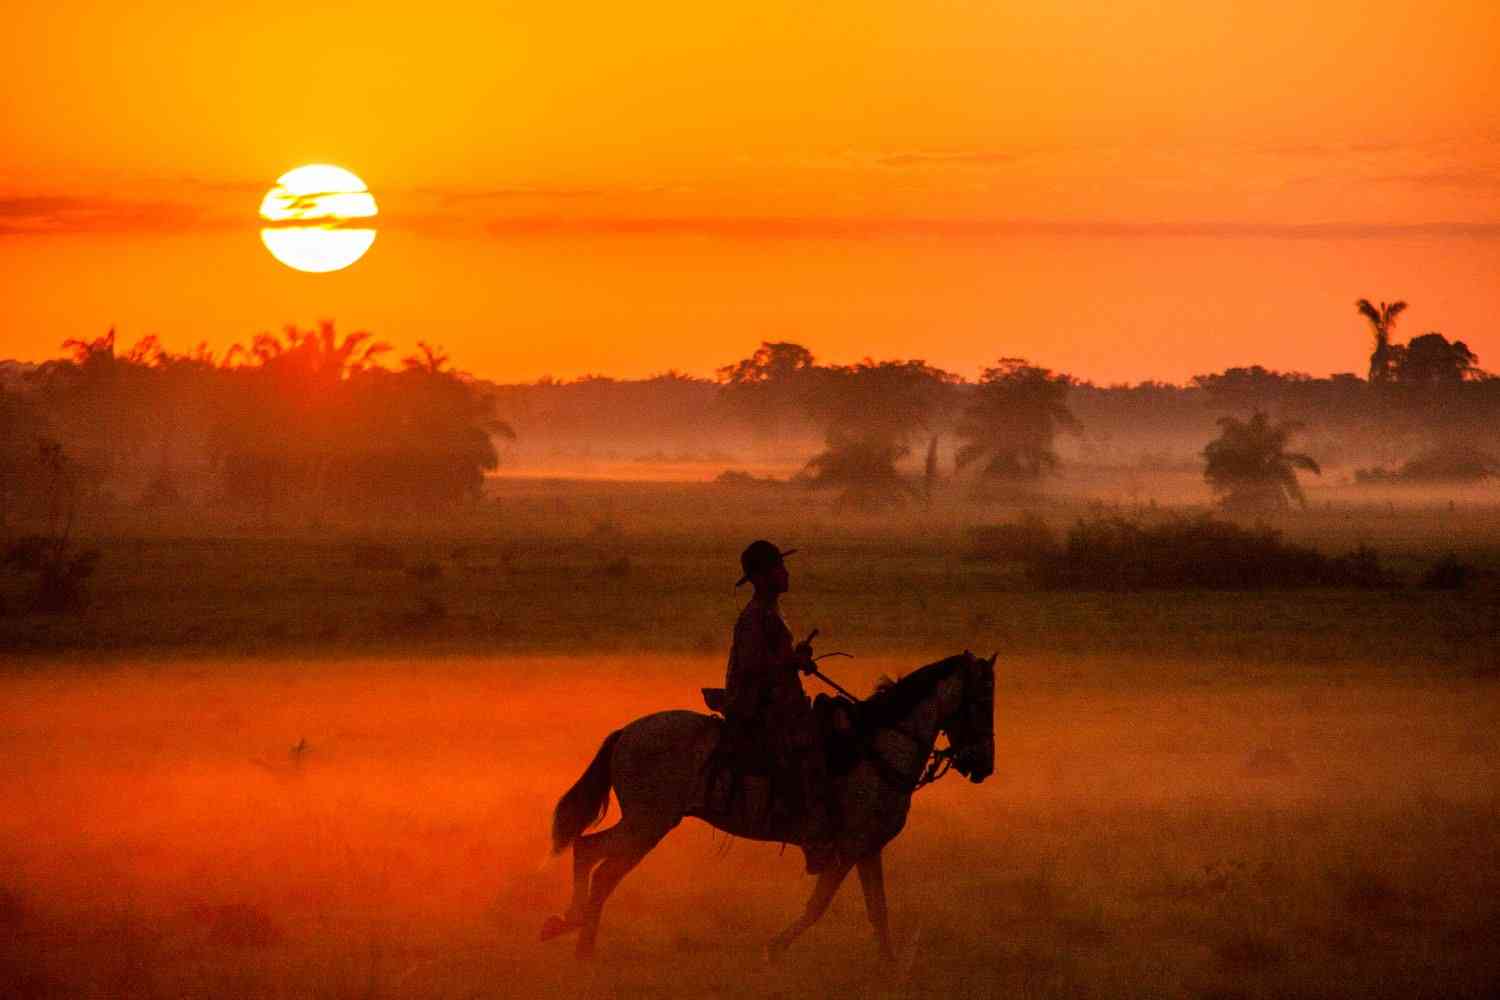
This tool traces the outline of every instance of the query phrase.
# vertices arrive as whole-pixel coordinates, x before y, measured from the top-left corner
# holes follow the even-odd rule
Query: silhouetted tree
[[[918,495],[915,486],[899,473],[896,464],[910,452],[909,445],[876,438],[834,437],[827,448],[809,460],[804,471],[810,486],[840,488],[839,504],[864,509],[871,509],[884,505],[903,502]]]
[[[1477,364],[1478,358],[1462,341],[1450,342],[1441,333],[1431,332],[1414,338],[1402,348],[1396,351],[1393,361],[1393,378],[1396,383],[1411,385],[1454,385],[1478,374]]]
[[[1363,297],[1356,302],[1357,311],[1370,322],[1375,341],[1370,359],[1369,380],[1373,385],[1390,381],[1393,360],[1390,335],[1398,317],[1407,307],[1406,301],[1381,302],[1379,308]]]
[[[13,518],[33,513],[42,506],[44,471],[38,463],[38,443],[46,438],[46,424],[33,399],[0,386],[0,545],[7,539]]]
[[[939,439],[937,435],[933,435],[929,444],[924,465],[923,487],[924,497],[924,502],[930,507],[934,498],[939,479],[938,445]]]
[[[450,359],[449,355],[439,347],[434,347],[423,341],[419,341],[417,345],[417,352],[402,359],[403,368],[409,371],[413,370],[434,375],[439,374],[448,363]]]
[[[750,357],[720,368],[715,373],[725,405],[748,420],[755,437],[773,440],[783,436],[792,422],[805,416],[809,398],[815,392],[821,371],[816,365],[814,356],[807,348],[792,342],[763,342]]]
[[[1210,407],[1221,411],[1250,412],[1284,406],[1297,389],[1312,381],[1311,376],[1301,373],[1286,373],[1270,370],[1258,365],[1230,368],[1219,374],[1193,376],[1191,382],[1208,393]]]
[[[382,508],[412,510],[477,496],[485,473],[499,465],[493,437],[514,437],[513,428],[495,419],[493,400],[466,376],[445,370],[447,354],[423,341],[398,373],[381,368],[378,357],[390,349],[362,332],[340,337],[330,322],[312,331],[289,328],[282,337],[262,334],[234,356],[248,359],[229,370],[213,447],[227,496],[267,511],[290,500],[317,514],[326,509]]]
[[[78,492],[78,471],[58,442],[44,439],[38,442],[36,469],[41,480],[47,509],[44,532],[22,538],[7,546],[3,555],[2,565],[36,577],[32,609],[40,613],[53,614],[79,610],[85,603],[84,582],[92,574],[99,559],[99,552],[94,549],[78,549],[71,540],[77,510]]]
[[[1320,467],[1309,455],[1286,451],[1289,440],[1302,426],[1293,422],[1271,423],[1263,412],[1256,412],[1247,422],[1228,416],[1218,419],[1221,435],[1205,447],[1203,454],[1206,461],[1204,477],[1226,510],[1257,511],[1286,508],[1293,499],[1305,507],[1306,500],[1297,479],[1296,470],[1301,469],[1320,474]]]
[[[866,508],[902,501],[919,495],[917,489],[897,470],[897,463],[910,453],[910,438],[930,428],[930,420],[949,405],[957,377],[918,360],[877,362],[867,359],[856,365],[822,369],[818,391],[807,401],[812,418],[824,428],[825,450],[809,460],[803,476],[811,486],[841,489],[840,503]]]
[[[982,492],[998,483],[1035,480],[1059,464],[1053,445],[1059,430],[1078,432],[1080,425],[1066,404],[1073,379],[1015,358],[1004,358],[994,367],[985,369],[959,422],[957,434],[962,443],[954,459],[959,470],[981,461],[977,489]]]

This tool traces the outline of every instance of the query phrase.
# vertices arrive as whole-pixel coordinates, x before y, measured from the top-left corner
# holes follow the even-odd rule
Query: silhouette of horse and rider
[[[584,773],[557,803],[551,824],[554,854],[573,847],[573,894],[567,912],[547,918],[540,936],[545,940],[577,930],[577,955],[585,958],[594,952],[603,905],[620,880],[686,816],[697,817],[730,834],[756,840],[799,844],[818,880],[802,915],[769,942],[768,953],[774,959],[822,916],[849,871],[858,866],[868,912],[882,956],[892,957],[880,852],[904,827],[913,792],[951,768],[979,784],[994,771],[994,656],[984,659],[966,651],[920,668],[860,701],[846,695],[809,702],[800,676],[818,673],[809,638],[795,645],[778,603],[791,584],[784,558],[793,553],[760,539],[743,550],[739,585],[751,583],[755,592],[736,621],[723,689],[704,688],[705,701],[719,716],[679,710],[647,715],[608,735]],[[585,833],[604,817],[612,790],[620,806],[620,821],[599,832]],[[948,747],[937,749],[938,736],[947,736]]]

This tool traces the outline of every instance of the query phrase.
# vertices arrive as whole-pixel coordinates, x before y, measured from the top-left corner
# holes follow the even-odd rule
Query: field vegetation
[[[605,655],[529,657],[116,661],[110,670],[57,666],[1,679],[0,862],[0,977],[13,997],[865,996],[897,997],[1082,996],[1488,996],[1500,971],[1500,844],[1496,837],[1500,718],[1491,681],[1392,674],[1376,665],[1254,665],[1119,656],[1002,656],[997,715],[997,775],[980,787],[951,778],[917,795],[908,829],[887,853],[899,966],[879,968],[856,890],[847,886],[829,916],[775,969],[763,965],[759,946],[796,913],[809,886],[795,852],[726,840],[692,820],[667,839],[611,900],[597,963],[578,968],[566,943],[537,944],[539,923],[565,899],[567,865],[545,861],[547,811],[611,728],[650,709],[693,706],[698,686],[723,668],[720,656]],[[860,689],[913,659],[841,660],[840,678]]]

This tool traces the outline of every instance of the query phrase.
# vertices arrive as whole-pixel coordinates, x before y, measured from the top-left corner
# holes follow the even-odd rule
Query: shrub
[[[1451,445],[1426,452],[1406,462],[1397,470],[1393,472],[1381,467],[1357,470],[1354,476],[1357,482],[1363,484],[1446,483],[1476,483],[1500,475],[1500,459],[1483,450],[1465,445]]]
[[[1479,449],[1461,445],[1440,448],[1420,455],[1404,464],[1398,474],[1399,479],[1411,482],[1477,482],[1500,473],[1500,461],[1488,453]]]
[[[1056,535],[1042,517],[1032,512],[1027,512],[1014,522],[975,526],[968,531],[970,547],[963,558],[972,561],[1015,562],[1033,562],[1055,551],[1058,544]]]
[[[734,469],[726,469],[715,478],[714,482],[721,485],[736,486],[756,486],[775,485],[781,482],[774,477],[759,477],[747,471]]]
[[[1473,567],[1459,560],[1456,554],[1450,552],[1437,561],[1423,576],[1422,584],[1425,588],[1440,590],[1461,590],[1467,585],[1474,572]]]
[[[1389,582],[1375,552],[1364,547],[1346,556],[1331,558],[1309,548],[1284,543],[1279,532],[1263,527],[1248,529],[1203,515],[1150,526],[1118,517],[1080,521],[1070,530],[1065,545],[1032,561],[1027,569],[1032,581],[1041,586],[1056,589],[1134,590],[1160,588],[1250,589],[1309,586],[1376,586]]]
[[[86,604],[85,581],[92,575],[101,554],[95,549],[78,549],[64,539],[30,535],[13,544],[6,554],[5,564],[25,574],[36,574],[33,608],[38,613],[57,614],[81,610]]]

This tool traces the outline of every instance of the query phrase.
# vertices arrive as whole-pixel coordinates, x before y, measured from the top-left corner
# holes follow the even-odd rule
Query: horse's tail
[[[552,826],[553,854],[561,853],[586,830],[600,821],[606,813],[612,781],[610,769],[610,758],[621,731],[617,730],[607,736],[590,764],[581,777],[560,799],[554,811]]]

